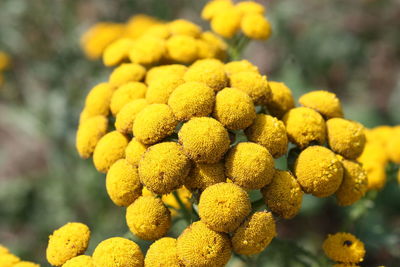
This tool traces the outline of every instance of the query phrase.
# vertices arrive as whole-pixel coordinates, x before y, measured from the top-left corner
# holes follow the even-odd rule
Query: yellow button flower
[[[262,15],[265,13],[265,9],[264,6],[254,1],[241,1],[235,5],[235,8],[242,12],[244,14],[258,14]]]
[[[166,52],[166,48],[164,39],[158,37],[152,36],[144,36],[139,39],[135,40],[135,41],[131,48],[129,52],[129,59],[134,63],[145,65],[147,65],[159,62],[162,59]]]
[[[164,40],[170,37],[171,33],[169,28],[167,24],[156,24],[158,25],[154,25],[147,29],[143,35],[144,36],[149,36],[164,39]]]
[[[322,247],[326,255],[332,260],[344,263],[357,263],[362,262],[365,254],[364,244],[353,235],[349,233],[339,233],[341,232],[331,235],[329,235],[324,242]]]
[[[264,105],[268,103],[271,97],[271,90],[269,87],[266,77],[254,72],[241,72],[230,75],[230,83],[231,87],[236,88],[243,91],[249,95],[252,99],[255,105]]]
[[[76,138],[76,148],[79,154],[83,158],[89,158],[93,153],[98,142],[107,131],[108,123],[107,118],[103,116],[96,116],[87,119],[80,123],[77,131]]]
[[[327,91],[321,90],[317,90],[319,91],[314,91],[307,93],[303,95],[299,98],[299,103],[303,106],[311,108],[321,113],[324,117],[328,119],[338,117],[343,117],[343,113],[342,108],[340,101],[335,94]]]
[[[186,82],[201,82],[207,85],[212,88],[216,91],[218,91],[224,88],[228,85],[228,78],[225,72],[224,68],[224,64],[220,61],[216,59],[204,59],[196,61],[194,64],[193,63],[183,77]]]
[[[398,127],[394,127],[391,135],[389,139],[388,137],[387,144],[387,152],[390,160],[395,163],[398,164],[400,164],[400,126],[396,126]]]
[[[112,112],[114,116],[119,113],[120,110],[128,103],[133,100],[137,99],[144,98],[147,89],[146,85],[140,82],[128,82],[128,83],[121,85],[113,94],[111,98],[110,106],[111,112]]]
[[[254,65],[250,62],[246,60],[241,60],[239,61],[232,61],[225,64],[225,72],[226,72],[228,76],[241,72],[250,72],[259,73],[258,67]]]
[[[173,267],[181,267],[182,265],[178,258],[177,251],[177,240],[173,238],[169,237],[164,237],[154,242],[149,248],[146,254],[145,259],[145,266],[152,267],[166,267],[164,266]]]
[[[123,61],[128,58],[129,52],[133,46],[134,42],[132,39],[128,38],[120,38],[114,42],[109,45],[104,51],[103,56],[103,62],[105,66],[114,66],[119,64]]]
[[[148,146],[143,144],[140,142],[135,138],[133,138],[129,143],[125,151],[125,157],[128,162],[132,165],[134,166],[138,166],[139,162],[146,150],[147,150]]]
[[[138,64],[134,63],[123,63],[118,67],[114,69],[109,78],[110,85],[117,86],[117,87],[129,82],[141,81],[144,77],[146,73],[146,71],[144,67]]]
[[[126,24],[125,23],[126,27],[124,35],[125,36],[132,39],[136,39],[146,34],[146,32],[150,29],[155,25],[159,25],[163,23],[159,20],[153,17],[143,14],[138,14],[131,17],[130,17]]]
[[[185,35],[194,37],[198,37],[201,33],[201,28],[197,25],[187,20],[183,19],[178,19],[169,23],[168,26],[171,33],[171,34],[176,35]]]
[[[11,266],[13,267],[40,267],[40,265],[32,262],[26,261],[22,261],[17,263],[13,265]]]
[[[272,32],[271,26],[269,22],[263,15],[255,13],[250,13],[245,15],[244,15],[241,21],[241,29],[245,35],[251,39],[260,40],[265,40],[269,38],[271,36]]]
[[[128,139],[122,134],[116,131],[112,131],[103,136],[99,141],[96,146],[93,155],[93,161],[95,166],[98,171],[103,173],[107,172],[111,165],[119,159],[125,157],[125,149],[128,144]]]
[[[213,1],[209,1],[203,8],[201,13],[201,17],[205,20],[211,20],[212,18],[223,10],[225,10],[233,7],[233,4],[231,0],[211,0]]]
[[[215,34],[211,32],[207,31],[208,32],[203,32],[200,37],[201,38],[196,40],[207,42],[206,43],[212,47],[211,52],[212,50],[211,54],[210,51],[207,55],[207,58],[216,58],[221,60],[225,60],[226,59],[228,46],[227,45],[220,37]],[[203,55],[201,49],[199,49],[199,50],[199,58],[206,58],[203,52]]]
[[[148,101],[142,98],[134,100],[133,100],[124,105],[118,113],[117,113],[115,121],[115,126],[116,130],[124,134],[130,134],[132,133],[133,121],[134,123],[136,117],[139,112],[149,105]]]
[[[284,83],[280,82],[269,81],[269,86],[271,90],[272,97],[270,99],[267,104],[268,112],[269,110],[270,114],[278,118],[282,118],[286,112],[295,107],[294,100],[291,90],[287,87]]]
[[[361,163],[364,170],[366,171],[368,179],[368,190],[372,190],[374,189],[379,190],[383,188],[386,182],[386,172],[385,167],[388,160],[387,155],[384,148],[381,143],[376,141],[372,141],[368,140],[365,145],[364,149],[357,161]]]
[[[150,104],[154,103],[167,104],[169,98],[171,94],[176,88],[184,83],[182,75],[176,74],[160,74],[163,76],[158,78],[151,82],[146,93],[146,99]]]
[[[151,86],[152,82],[155,81],[159,79],[166,79],[164,78],[172,75],[176,75],[182,77],[187,70],[187,67],[183,65],[177,64],[172,64],[170,65],[165,65],[154,67],[149,70],[146,75],[146,79],[145,80],[147,85]]]
[[[212,185],[226,181],[224,166],[222,162],[211,164],[205,164],[195,163],[194,167],[191,170],[185,184],[186,187],[193,190],[198,189],[203,190]]]
[[[167,54],[169,58],[175,61],[184,63],[188,63],[192,62],[198,58],[198,49],[195,37],[184,35],[174,35],[167,40],[166,45],[167,50]]]
[[[231,7],[232,8],[226,8],[217,12],[213,17],[212,15],[211,24],[211,29],[216,33],[226,38],[231,38],[239,31],[241,22],[242,14],[240,11],[235,8]]]
[[[85,107],[84,109],[86,114],[85,115],[86,118],[98,115],[108,116],[109,112],[109,108],[112,95],[114,91],[114,87],[107,83],[100,83],[91,89],[86,98],[85,103]]]
[[[20,262],[20,259],[16,256],[12,254],[8,253],[4,253],[6,254],[0,254],[0,266],[5,267],[12,267],[19,262]]]
[[[67,261],[62,267],[95,267],[94,263],[91,257],[86,255],[82,255],[75,257]]]

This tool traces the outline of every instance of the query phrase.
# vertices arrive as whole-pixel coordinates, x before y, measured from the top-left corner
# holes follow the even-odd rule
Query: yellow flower
[[[171,94],[168,101],[168,104],[171,108],[175,116],[179,120],[188,120],[193,117],[197,117],[208,116],[212,111],[215,101],[215,94],[213,89],[202,83],[198,82],[186,82],[175,89]]]
[[[219,161],[229,148],[230,142],[228,133],[221,123],[214,119],[206,117],[200,117],[198,118],[193,118],[183,125],[178,134],[180,143],[181,143],[186,154],[193,160],[199,163],[215,163]]]
[[[395,128],[394,126],[392,133],[390,137],[387,141],[387,152],[390,160],[395,163],[398,164],[400,164],[400,126],[396,126]]]
[[[271,212],[261,211],[253,214],[247,218],[235,232],[232,237],[232,241],[233,249],[236,253],[244,255],[252,255],[257,254],[261,252],[269,245],[272,240],[276,235],[276,228],[275,221],[273,217]]]
[[[211,32],[203,32],[200,37],[201,38],[196,40],[201,41],[202,41],[209,45],[206,47],[208,47],[206,52],[201,48],[200,47],[198,52],[199,54],[199,58],[216,58],[221,60],[225,60],[227,53],[228,46],[227,45],[222,39],[213,33]]]
[[[184,184],[190,170],[191,165],[189,160],[184,154],[181,146],[174,142],[164,142],[149,147],[143,156],[139,164],[139,174],[141,182],[151,191],[157,194],[167,194],[180,187]]]
[[[159,62],[162,59],[166,52],[165,42],[162,38],[151,36],[144,36],[139,39],[135,40],[129,52],[129,59],[134,63],[140,64],[147,65]]]
[[[343,263],[357,263],[362,262],[365,254],[364,244],[354,236],[349,233],[340,233],[340,232],[332,235],[328,235],[322,246],[325,253],[330,259]]]
[[[296,161],[294,167],[294,171],[298,181],[305,193],[309,193],[317,197],[326,197],[335,193],[339,187],[343,179],[343,168],[340,162],[334,153],[325,147],[319,146],[310,146],[301,152]]]
[[[186,187],[193,190],[198,189],[203,190],[212,185],[218,183],[227,181],[226,180],[224,166],[222,162],[211,164],[205,164],[195,163],[193,168],[191,170],[185,184]]]
[[[211,23],[211,27],[214,32],[226,38],[231,38],[239,31],[241,22],[242,14],[240,11],[233,7],[229,8],[226,8],[217,12],[216,14],[212,16]]]
[[[181,267],[182,265],[178,258],[177,251],[177,240],[173,238],[169,237],[164,237],[154,242],[149,248],[146,254],[145,259],[145,266],[152,267]]]
[[[4,71],[5,70],[9,67],[11,63],[11,59],[10,58],[5,52],[1,51],[0,52],[0,72]]]
[[[247,94],[240,90],[233,88],[226,88],[217,93],[216,98],[213,114],[213,117],[223,124],[227,129],[234,130],[244,129],[251,125],[256,117],[256,113],[254,105],[251,99]]]
[[[88,118],[93,116],[100,115],[107,116],[109,113],[109,108],[112,95],[114,91],[114,87],[107,83],[100,83],[91,89],[86,98],[84,112],[86,113],[84,118]]]
[[[342,108],[340,101],[335,94],[327,91],[321,90],[317,90],[319,91],[314,91],[307,93],[303,95],[299,98],[299,103],[303,106],[314,109],[320,113],[327,119],[338,117],[343,117],[343,113]]]
[[[248,194],[240,187],[231,183],[218,183],[205,189],[201,195],[198,207],[201,220],[203,222],[211,229],[215,231],[228,233],[236,230],[249,214],[251,210],[251,203]]]
[[[144,36],[150,36],[163,39],[167,39],[171,34],[168,24],[156,24],[158,25],[154,25],[147,29],[143,35]]]
[[[269,81],[269,86],[271,90],[272,96],[270,100],[268,101],[267,106],[268,110],[270,113],[272,115],[279,118],[279,119],[283,117],[286,112],[295,107],[294,101],[291,90],[287,87],[284,83],[280,82]]]
[[[110,106],[111,112],[112,112],[114,116],[119,113],[120,110],[128,103],[133,100],[137,99],[144,98],[147,89],[146,85],[140,82],[128,82],[128,83],[121,85],[113,94],[111,98]]]
[[[139,162],[143,155],[146,151],[148,147],[148,146],[143,144],[140,142],[135,138],[133,138],[129,143],[125,151],[125,157],[128,162],[132,165],[134,166],[138,166]]]
[[[358,267],[360,266],[352,263],[340,263],[332,265],[332,267]],[[383,267],[385,266],[381,266],[379,267]]]
[[[94,251],[92,258],[95,266],[108,267],[113,267],[117,266],[122,267],[144,267],[144,257],[140,248],[136,243],[130,240],[123,238],[118,237],[114,237],[105,240],[98,244]]]
[[[149,105],[149,104],[145,99],[141,98],[130,101],[121,108],[121,109],[116,116],[115,123],[115,129],[124,134],[131,134],[132,132],[133,123],[134,123],[136,116],[139,112]]]
[[[178,210],[182,209],[181,208],[180,204],[178,202],[175,197],[173,193],[168,193],[170,194],[162,195],[162,198],[161,198],[165,205],[166,205],[171,208],[170,209],[171,215],[173,217],[177,215],[178,215]],[[183,186],[175,191],[178,195],[180,199],[186,208],[186,209],[191,210],[192,208],[192,204],[191,199],[192,195],[190,191]]]
[[[179,237],[177,241],[177,252],[179,258],[185,266],[198,267],[222,267],[226,265],[231,256],[231,242],[226,234],[216,232],[210,229],[202,222],[198,221],[193,223],[187,228],[183,232]]]
[[[187,70],[187,67],[183,65],[177,64],[173,64],[169,65],[164,65],[151,68],[147,73],[145,82],[149,85],[149,88],[153,82],[159,79],[164,79],[169,76],[174,75],[180,76],[182,78],[184,74]]]
[[[269,151],[274,158],[278,158],[286,154],[288,147],[288,140],[286,132],[285,126],[283,122],[269,115],[261,114],[257,114],[256,118],[251,126],[244,131],[249,141],[251,141],[263,146]]]
[[[228,85],[228,78],[225,72],[224,68],[224,64],[220,61],[216,59],[203,59],[199,60],[192,64],[184,75],[184,80],[187,82],[201,82],[207,85],[216,91],[218,91],[222,89]]]
[[[49,263],[55,266],[59,266],[63,265],[66,261],[84,253],[87,249],[90,237],[90,230],[85,224],[73,222],[65,225],[54,231],[52,235],[50,235],[46,252],[46,256]]]
[[[123,158],[125,155],[125,149],[128,143],[128,139],[122,134],[116,131],[112,131],[103,136],[98,142],[95,148],[93,155],[93,161],[96,168],[99,172],[106,173],[111,166],[119,159]]]
[[[250,71],[241,72],[230,75],[230,83],[231,87],[241,90],[248,94],[252,99],[255,105],[264,105],[268,103],[271,97],[271,90],[269,87],[266,76],[261,76],[260,74]]]
[[[232,180],[232,182],[246,189],[260,189],[271,182],[274,172],[274,162],[273,158],[266,148],[255,143],[249,142],[242,142],[232,147],[228,152],[225,158],[225,168],[227,177]]]
[[[119,64],[123,61],[127,59],[130,51],[134,43],[135,42],[131,39],[127,38],[120,38],[112,43],[104,50],[103,57],[103,62],[105,66],[114,66]]]
[[[167,50],[167,54],[169,58],[175,61],[184,63],[188,63],[192,62],[198,58],[198,49],[196,40],[194,37],[185,35],[174,35],[167,40],[166,44]]]
[[[173,21],[168,24],[169,29],[172,35],[185,35],[194,37],[198,37],[201,33],[201,28],[197,25],[187,20],[182,19],[178,19]]]
[[[7,248],[4,246],[0,244],[0,255],[7,254],[9,254],[10,253],[8,249],[9,248]]]
[[[363,197],[367,190],[368,186],[368,180],[367,175],[365,171],[360,164],[354,161],[348,160],[343,159],[341,162],[344,170],[343,175],[343,180],[339,188],[336,192],[336,196],[339,206],[346,206],[351,205],[362,197]]]
[[[135,119],[133,123],[133,133],[136,138],[141,142],[145,144],[153,144],[158,142],[170,135],[174,132],[174,130],[178,123],[171,109],[168,105],[164,104],[152,104],[145,107],[137,114]]]
[[[118,159],[110,168],[107,174],[106,179],[106,186],[107,192],[110,198],[116,205],[121,206],[128,206],[132,203],[141,195],[142,189],[142,185],[139,180],[139,176],[138,171],[136,166],[132,166],[126,159]]]
[[[327,130],[328,142],[331,149],[335,152],[343,156],[348,159],[355,159],[360,156],[364,148],[366,140],[363,126],[359,123],[347,120],[340,118],[333,118],[326,121]]]
[[[302,202],[303,192],[299,184],[296,179],[291,173],[287,171],[275,170],[275,173],[272,182],[267,186],[261,190],[262,195],[264,200],[266,204],[273,212],[286,219],[290,219],[296,216],[300,210]]]
[[[262,15],[265,13],[265,9],[264,6],[254,1],[244,1],[237,3],[235,6],[235,8],[242,12],[244,14],[258,14]]]
[[[144,67],[138,64],[134,63],[124,63],[114,69],[109,78],[110,85],[117,86],[117,87],[129,82],[134,82],[141,81],[144,77],[146,73],[146,71]]]
[[[22,261],[17,263],[13,265],[11,266],[13,267],[40,267],[40,265],[32,262],[26,261]]]
[[[95,267],[95,266],[91,257],[86,255],[82,255],[75,257],[67,261],[62,267]]]
[[[5,267],[12,267],[19,262],[20,262],[20,259],[16,256],[12,254],[8,253],[3,253],[5,254],[0,254],[0,266]]]
[[[184,83],[181,75],[177,74],[160,74],[163,76],[158,78],[151,82],[146,93],[146,99],[150,104],[154,103],[167,104],[169,98],[171,94],[176,88]]]
[[[290,141],[298,146],[303,149],[309,145],[313,142],[320,144],[325,143],[326,137],[326,127],[325,122],[322,116],[317,112],[309,108],[303,107],[295,108],[290,110],[284,115],[283,120],[285,124],[288,137]]]
[[[263,15],[255,13],[252,13],[244,15],[241,21],[241,29],[246,36],[252,39],[261,40],[265,40],[269,38],[271,36],[272,32],[271,26],[269,22]]]
[[[107,131],[108,123],[107,118],[103,116],[96,116],[87,119],[80,123],[76,135],[76,148],[79,154],[83,158],[89,158],[92,154],[98,142]]]
[[[126,24],[126,27],[124,35],[125,36],[132,39],[136,39],[145,34],[154,26],[156,25],[160,25],[162,22],[155,18],[144,14],[139,14],[131,17]]]
[[[161,199],[151,196],[141,196],[127,208],[126,213],[126,218],[127,224],[131,232],[140,238],[146,240],[154,240],[158,239],[162,237],[166,234],[169,229],[171,225],[171,216],[170,212],[167,207],[165,207]]]
[[[250,62],[246,60],[241,60],[239,61],[232,61],[228,63],[225,64],[225,72],[226,72],[228,76],[241,72],[253,72],[259,74],[259,72],[258,67],[254,65]]]
[[[233,7],[233,4],[231,0],[214,0],[210,1],[204,6],[202,11],[201,13],[201,17],[205,20],[210,20],[219,13],[223,10],[225,10]]]

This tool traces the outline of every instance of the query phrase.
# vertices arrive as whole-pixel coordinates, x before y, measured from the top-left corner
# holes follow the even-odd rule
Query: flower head
[[[202,82],[216,91],[218,91],[222,89],[228,85],[228,78],[225,72],[224,68],[224,64],[220,61],[216,59],[201,59],[203,60],[198,60],[190,66],[188,70],[184,75],[184,80],[187,82]]]
[[[365,254],[364,244],[353,235],[349,233],[340,233],[340,232],[332,235],[328,235],[323,244],[323,249],[326,255],[331,259],[338,262],[345,263],[357,263],[362,262]]]
[[[86,115],[87,118],[93,116],[100,115],[107,116],[109,113],[110,103],[112,95],[114,91],[114,87],[107,83],[100,83],[91,89],[87,96],[85,101],[85,105],[84,109],[87,114]]]
[[[225,64],[225,72],[226,72],[228,76],[241,72],[252,72],[259,73],[258,67],[254,65],[250,62],[249,61],[244,59],[245,60],[236,61],[232,61]]]
[[[335,94],[324,90],[320,90],[318,91],[314,91],[307,93],[303,95],[299,98],[299,103],[303,106],[311,108],[317,111],[327,119],[338,117],[343,117],[343,113],[342,108],[340,101]]]
[[[160,239],[159,239],[152,244],[149,248],[146,254],[145,259],[145,266],[162,267],[166,266],[171,267],[181,267],[182,265],[178,257],[177,250],[177,240],[173,238],[169,237],[165,237]]]
[[[62,267],[81,267],[83,266],[88,267],[95,267],[92,257],[85,255],[79,255],[81,256],[77,256],[67,261]]]
[[[281,82],[269,81],[268,84],[271,90],[271,97],[267,104],[268,112],[269,110],[270,114],[278,118],[282,118],[286,112],[295,107],[294,100],[291,90],[283,83]]]
[[[125,153],[125,149],[128,144],[128,139],[122,134],[117,131],[112,131],[103,136],[98,142],[93,153],[93,161],[96,168],[99,172],[107,172],[111,165],[119,159],[124,157]]]
[[[151,82],[146,93],[146,100],[150,103],[154,103],[167,104],[169,98],[171,94],[176,88],[184,83],[184,81],[181,74],[161,74],[158,78]]]
[[[97,144],[102,137],[106,134],[108,125],[108,121],[106,117],[99,115],[100,116],[95,116],[87,119],[80,123],[76,135],[76,148],[79,154],[83,158],[89,158],[94,151]]]
[[[198,49],[196,40],[194,37],[185,35],[174,35],[167,40],[166,45],[167,50],[167,54],[169,58],[175,61],[184,63],[188,63],[192,62],[198,58]]]
[[[129,51],[129,59],[134,63],[145,65],[147,65],[159,62],[166,54],[166,46],[163,38],[147,35],[135,40]]]
[[[144,77],[146,73],[146,69],[142,66],[138,64],[134,63],[124,63],[114,69],[109,78],[109,81],[111,85],[115,86],[119,86],[129,82],[136,82],[141,81]]]
[[[132,165],[137,167],[143,155],[146,151],[148,147],[148,145],[143,144],[135,138],[133,138],[129,143],[125,150],[125,157],[128,162]]]
[[[131,134],[133,125],[134,122],[137,114],[147,106],[149,105],[148,101],[145,100],[147,99],[140,98],[131,101],[125,104],[121,109],[116,116],[115,122],[115,126],[116,130],[124,134]]]
[[[224,168],[224,164],[221,162],[211,164],[207,164],[195,163],[193,168],[191,170],[185,183],[186,187],[193,190],[198,189],[203,190],[212,185],[226,181],[225,173]]]
[[[146,85],[140,82],[128,82],[128,83],[121,85],[113,94],[111,98],[110,105],[111,112],[112,112],[114,116],[119,113],[119,112],[125,105],[131,101],[138,99],[144,98],[147,89]]]
[[[245,72],[241,72],[230,75],[230,83],[231,87],[241,90],[248,94],[256,105],[267,104],[271,96],[271,90],[268,84],[267,77],[251,71],[247,71]]]
[[[244,15],[241,21],[241,29],[246,36],[252,39],[259,40],[265,40],[269,38],[271,36],[272,32],[271,26],[269,22],[264,16],[263,14],[254,13],[251,13]]]

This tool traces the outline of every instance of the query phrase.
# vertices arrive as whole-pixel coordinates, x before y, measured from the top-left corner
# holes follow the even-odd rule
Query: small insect
[[[347,240],[343,242],[343,245],[347,246],[351,246],[352,245],[352,241],[348,240]]]

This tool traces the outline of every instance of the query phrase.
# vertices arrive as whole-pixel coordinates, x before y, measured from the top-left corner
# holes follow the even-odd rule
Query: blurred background
[[[96,172],[90,160],[79,159],[74,146],[76,128],[86,93],[97,83],[106,80],[110,71],[99,62],[86,59],[79,46],[79,38],[90,26],[99,21],[125,22],[132,14],[144,13],[163,19],[185,18],[202,25],[203,29],[209,29],[209,25],[200,19],[200,12],[206,1],[170,0],[0,0],[0,49],[8,53],[12,59],[12,66],[4,75],[5,82],[0,88],[0,242],[21,258],[38,262],[45,266],[45,251],[48,235],[56,228],[69,221],[80,221],[89,225],[93,233],[89,254],[99,241],[115,235],[123,236],[127,232],[123,208],[116,207],[109,199],[105,190],[103,175]],[[346,117],[359,121],[368,127],[400,124],[400,2],[396,0],[355,0],[351,1],[329,0],[263,0],[275,34],[266,42],[251,42],[243,56],[257,65],[271,80],[284,81],[293,91],[296,98],[307,91],[318,89],[335,91],[342,100]],[[305,197],[301,213],[294,220],[277,222],[279,235],[286,243],[275,241],[263,254],[253,261],[253,266],[329,266],[320,247],[326,234],[338,231],[350,231],[366,244],[367,253],[363,266],[400,266],[400,200],[399,187],[392,173],[384,190],[376,193],[348,208],[338,208],[333,198],[318,200],[312,197]],[[232,261],[232,266],[242,266],[239,261]]]

